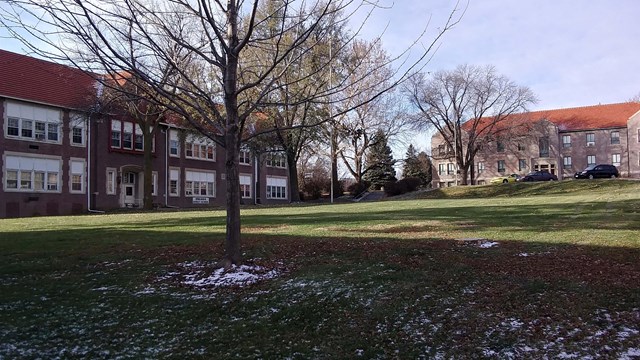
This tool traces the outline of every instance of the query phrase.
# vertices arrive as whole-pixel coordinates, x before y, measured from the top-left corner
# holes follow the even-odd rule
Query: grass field
[[[572,181],[541,184],[520,184],[451,189],[413,193],[399,200],[353,204],[248,208],[242,211],[243,247],[247,265],[223,273],[213,268],[223,249],[225,217],[222,211],[158,212],[0,220],[0,359],[31,358],[136,358],[266,358],[306,359],[311,358],[604,358],[633,359],[640,356],[640,181]],[[487,241],[459,241],[463,238],[483,238]]]

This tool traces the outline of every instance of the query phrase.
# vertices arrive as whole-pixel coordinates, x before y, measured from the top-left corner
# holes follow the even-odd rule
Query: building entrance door
[[[123,175],[124,206],[127,207],[137,207],[138,205],[136,199],[136,177],[137,179],[136,173],[132,172],[125,172]]]

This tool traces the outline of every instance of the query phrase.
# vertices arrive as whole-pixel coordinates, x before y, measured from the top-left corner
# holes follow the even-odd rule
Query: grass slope
[[[393,358],[483,357],[488,358],[536,358],[579,357],[632,358],[640,354],[640,183],[621,181],[578,181],[455,189],[419,194],[423,199],[335,205],[243,209],[243,247],[249,264],[273,270],[278,276],[247,286],[196,287],[185,281],[211,273],[223,247],[225,219],[222,211],[188,211],[0,220],[0,358]],[[499,244],[487,249],[455,240],[468,237],[484,237]]]

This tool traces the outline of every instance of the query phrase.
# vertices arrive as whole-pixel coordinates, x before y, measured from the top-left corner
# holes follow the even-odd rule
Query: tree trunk
[[[338,160],[337,145],[338,147],[337,131],[334,129],[331,134],[330,140],[331,144],[331,174],[333,194],[335,198],[336,197],[342,195],[342,190],[339,182],[337,166],[338,166]]]
[[[461,185],[468,185],[468,168],[469,167],[465,166],[460,169],[461,183]]]
[[[295,160],[294,156],[292,156],[287,152],[286,156],[289,176],[290,194],[290,202],[300,202],[300,195],[298,179],[297,174],[297,163]]]
[[[240,241],[240,230],[241,226],[240,215],[240,190],[238,164],[239,160],[238,131],[236,126],[234,131],[228,131],[225,137],[226,147],[226,159],[225,163],[226,177],[226,207],[227,213],[226,220],[226,230],[225,255],[222,266],[228,267],[233,264],[240,264],[242,260],[241,256]]]
[[[153,210],[153,197],[152,193],[153,177],[152,170],[153,172],[152,159],[152,135],[150,129],[150,125],[147,118],[140,124],[143,134],[143,150],[144,154],[143,165],[143,173],[144,177],[143,186],[143,208],[146,210]],[[134,135],[134,142],[135,140],[135,133]]]

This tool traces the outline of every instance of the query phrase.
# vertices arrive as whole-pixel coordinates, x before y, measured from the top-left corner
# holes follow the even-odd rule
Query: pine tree
[[[407,151],[403,169],[403,178],[419,178],[422,186],[428,185],[432,181],[431,161],[428,155],[424,152],[417,153],[417,151],[411,144]]]
[[[364,178],[371,183],[372,188],[379,189],[387,183],[396,181],[394,165],[395,161],[393,158],[391,148],[389,147],[387,137],[382,130],[378,130],[374,136],[374,144],[371,149],[366,158],[367,168]]]
[[[421,170],[419,177],[421,181],[422,186],[429,186],[432,181],[432,172],[433,168],[431,158],[426,152],[422,151],[417,156],[417,161],[419,165],[419,169]]]
[[[419,177],[420,171],[419,165],[417,157],[417,151],[411,143],[407,150],[404,161],[403,172],[403,178]]]

